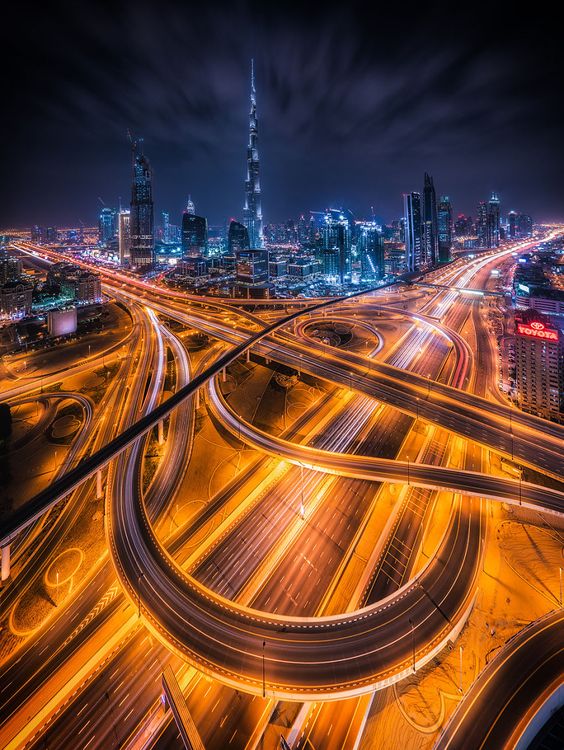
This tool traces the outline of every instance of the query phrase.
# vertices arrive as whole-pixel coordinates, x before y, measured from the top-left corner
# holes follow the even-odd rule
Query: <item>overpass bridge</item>
[[[488,296],[499,297],[503,298],[505,295],[501,292],[491,290],[477,289],[466,287],[460,287],[452,285],[443,284],[439,284],[414,280],[405,282],[410,285],[435,289],[454,290],[460,293],[479,297]]]

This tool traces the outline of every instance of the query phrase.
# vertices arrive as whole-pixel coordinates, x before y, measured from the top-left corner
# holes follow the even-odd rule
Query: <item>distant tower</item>
[[[187,206],[182,215],[181,237],[182,245],[182,253],[183,259],[196,256],[201,257],[207,253],[208,231],[207,218],[195,215],[195,206],[189,196]]]
[[[404,194],[405,243],[406,249],[406,261],[408,273],[420,270],[422,263],[422,232],[421,209],[421,195],[417,192]]]
[[[132,191],[130,217],[130,262],[133,267],[143,267],[152,265],[154,261],[154,210],[152,192],[152,171],[148,160],[143,153],[138,151],[138,140],[132,140]]]
[[[448,196],[441,196],[438,206],[438,259],[440,263],[448,262],[451,258],[452,236],[452,210],[450,200]]]
[[[261,194],[259,174],[258,137],[258,131],[256,111],[256,96],[254,72],[254,61],[251,61],[251,85],[249,127],[249,141],[247,151],[247,176],[245,184],[245,200],[243,218],[243,222],[248,231],[251,248],[260,248],[263,244],[263,236],[261,202]]]
[[[432,177],[425,172],[424,179],[423,204],[423,263],[430,265],[436,264],[438,253],[438,228],[436,195]]]
[[[486,247],[491,248],[499,247],[500,243],[500,200],[498,195],[496,192],[492,192],[487,207],[487,228]]]

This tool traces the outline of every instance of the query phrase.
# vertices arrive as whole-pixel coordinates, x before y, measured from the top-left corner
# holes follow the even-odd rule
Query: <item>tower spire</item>
[[[244,224],[247,228],[251,248],[261,248],[263,243],[261,203],[261,194],[259,174],[258,135],[258,124],[256,110],[256,91],[255,82],[254,59],[251,59],[251,80],[249,126],[249,138],[247,152],[247,176],[245,184]]]

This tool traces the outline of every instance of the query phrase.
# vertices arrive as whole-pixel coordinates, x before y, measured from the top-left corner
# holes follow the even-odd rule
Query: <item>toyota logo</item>
[[[533,329],[537,330],[541,330],[544,329],[544,324],[540,322],[538,322],[534,321],[536,322],[531,322],[530,325]]]

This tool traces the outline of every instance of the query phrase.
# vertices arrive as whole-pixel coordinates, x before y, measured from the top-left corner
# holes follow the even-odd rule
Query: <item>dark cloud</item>
[[[6,78],[2,124],[2,225],[94,220],[98,194],[110,203],[129,196],[127,128],[143,135],[155,172],[155,193],[159,207],[178,213],[190,192],[201,210],[215,221],[240,213],[243,189],[250,56],[256,59],[264,211],[267,219],[277,220],[333,202],[342,202],[362,214],[372,205],[388,219],[400,212],[400,192],[420,187],[422,170],[433,172],[438,190],[450,194],[457,209],[471,212],[477,199],[498,188],[508,209],[515,207],[545,218],[561,216],[563,154],[560,146],[562,109],[559,94],[563,69],[558,32],[546,15],[519,14],[515,5],[465,6],[358,3],[316,4],[138,2],[32,2],[18,5],[19,18],[4,26],[1,53]]]

